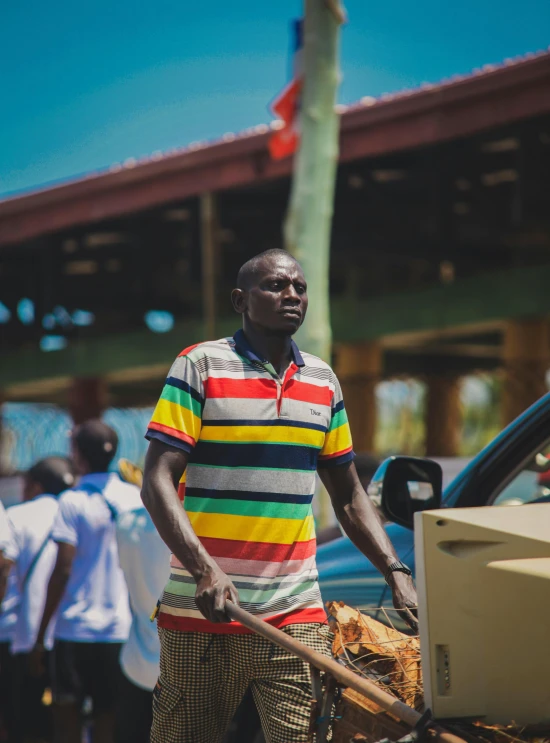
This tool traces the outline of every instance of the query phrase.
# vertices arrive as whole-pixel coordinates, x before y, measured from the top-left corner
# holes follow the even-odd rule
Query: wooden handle
[[[358,692],[412,728],[417,724],[421,717],[420,713],[381,689],[374,683],[354,673],[331,658],[320,653],[307,646],[227,600],[226,605],[226,610],[231,619],[239,622],[244,626],[302,659],[309,664],[333,676],[341,684]],[[434,740],[438,740],[442,743],[466,743],[462,739],[436,726],[434,730]]]

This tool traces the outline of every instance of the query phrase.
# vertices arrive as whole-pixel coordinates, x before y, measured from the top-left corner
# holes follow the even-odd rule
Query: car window
[[[501,506],[508,505],[521,505],[548,500],[550,503],[550,446],[546,446],[528,461],[520,471],[493,500],[493,505]]]

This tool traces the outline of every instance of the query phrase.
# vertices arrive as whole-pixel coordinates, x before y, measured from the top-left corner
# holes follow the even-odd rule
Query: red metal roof
[[[263,125],[235,134],[227,134],[215,142],[198,142],[174,151],[155,153],[149,157],[113,165],[107,171],[96,173],[58,185],[0,201],[0,245],[19,242],[46,233],[85,223],[94,222],[196,195],[208,190],[217,191],[290,175],[292,160],[271,161],[267,149],[267,141],[272,127]],[[436,84],[374,98],[367,97],[352,105],[337,107],[341,115],[340,160],[345,161],[423,146],[464,136],[518,120],[550,112],[550,49],[494,65],[488,65],[467,75],[454,77]]]

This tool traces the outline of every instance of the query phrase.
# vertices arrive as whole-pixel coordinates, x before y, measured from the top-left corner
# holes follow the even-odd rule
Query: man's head
[[[245,329],[248,323],[266,334],[288,336],[294,334],[303,322],[308,308],[307,284],[300,264],[286,251],[278,249],[263,252],[247,261],[240,269],[237,280],[237,288],[232,291],[232,300],[235,311],[242,315]]]
[[[56,496],[65,490],[72,487],[75,481],[74,467],[71,461],[64,457],[49,457],[39,461],[30,468],[24,477],[23,500],[29,501],[38,496],[44,494],[48,494]]]
[[[91,420],[75,427],[72,433],[72,455],[78,474],[102,473],[107,471],[110,464],[116,453],[118,445],[118,437],[115,431],[100,420]]]

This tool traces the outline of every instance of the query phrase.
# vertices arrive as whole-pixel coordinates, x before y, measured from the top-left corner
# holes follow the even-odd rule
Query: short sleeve
[[[179,356],[172,366],[148,427],[146,435],[147,440],[155,439],[190,453],[193,449],[199,437],[201,429],[202,411],[204,404],[204,390],[201,377],[194,363],[186,356]]]
[[[325,435],[324,443],[318,458],[318,467],[329,467],[343,464],[354,459],[351,434],[340,385],[335,375],[333,379],[335,389],[331,405],[331,421],[328,429]]]
[[[71,491],[69,491],[59,497],[59,508],[55,518],[52,530],[52,539],[56,542],[66,543],[76,547],[78,544],[78,510],[71,497]]]

